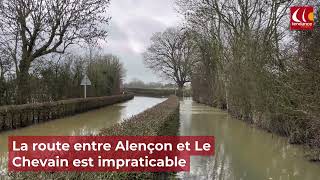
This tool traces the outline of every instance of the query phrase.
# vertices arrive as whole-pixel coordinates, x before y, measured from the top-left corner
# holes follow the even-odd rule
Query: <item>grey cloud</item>
[[[128,40],[128,37],[125,31],[121,29],[117,23],[111,23],[109,27],[108,28],[109,32],[109,36],[108,39],[115,40],[120,40],[118,41],[124,40]]]
[[[142,56],[141,54],[150,43],[150,39],[153,33],[161,31],[170,26],[175,26],[178,21],[177,15],[173,9],[174,0],[112,0],[109,14],[112,18],[109,28],[109,36],[106,44],[103,48],[106,53],[112,53],[120,57],[127,71],[126,80],[127,82],[134,78],[137,78],[147,82],[162,80],[144,66]]]

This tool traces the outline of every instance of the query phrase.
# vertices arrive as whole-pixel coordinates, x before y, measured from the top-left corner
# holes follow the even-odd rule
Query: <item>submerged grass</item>
[[[117,124],[109,128],[102,129],[99,136],[173,136],[177,135],[179,126],[179,99],[175,96],[170,96],[167,100],[145,111],[126,120],[122,124]],[[37,173],[33,172],[27,172],[25,173],[10,173],[8,176],[9,179],[19,179],[23,180],[28,179],[52,179],[85,180],[94,179],[92,180],[107,179],[122,179],[126,180],[143,179],[169,179],[174,178],[172,174],[166,173],[150,173],[148,172],[144,173],[140,172],[124,173],[120,173],[110,172],[106,173],[84,172],[67,172],[47,173],[41,172]]]

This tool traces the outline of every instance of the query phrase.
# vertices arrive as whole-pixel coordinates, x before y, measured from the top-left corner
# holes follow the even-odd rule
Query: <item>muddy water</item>
[[[181,101],[180,112],[181,123],[180,130],[180,135],[214,135],[216,138],[216,154],[212,157],[192,157],[191,162],[191,173],[179,173],[178,176],[183,179],[216,179],[239,180],[320,180],[320,164],[310,163],[304,159],[302,147],[289,145],[286,138],[282,138],[251,127],[241,121],[233,119],[225,112],[193,102],[189,99]],[[127,102],[103,108],[74,116],[56,120],[44,123],[17,130],[0,133],[0,157],[6,157],[7,147],[7,137],[11,135],[85,135],[96,134],[103,127],[108,127],[144,110],[166,99],[135,97],[135,99]],[[6,164],[6,159],[4,159],[0,165]],[[0,174],[5,170],[2,166]]]
[[[320,164],[312,163],[304,159],[302,147],[289,145],[286,138],[282,138],[249,126],[243,122],[233,119],[225,112],[209,107],[195,103],[190,100],[181,101],[180,112],[181,124],[180,131],[180,135],[214,135],[216,138],[216,153],[214,157],[192,157],[191,162],[191,173],[180,173],[179,176],[183,179],[215,179],[238,180],[316,180],[320,179]]]
[[[0,151],[1,155],[6,154],[7,150],[7,136],[48,136],[52,135],[56,136],[71,135],[88,135],[97,134],[101,128],[105,127],[109,127],[114,124],[123,121],[123,120],[141,112],[165,100],[165,98],[134,97],[134,99],[126,102],[109,106],[88,112],[69,117],[64,118],[51,121],[45,123],[39,124],[16,130],[0,133]]]

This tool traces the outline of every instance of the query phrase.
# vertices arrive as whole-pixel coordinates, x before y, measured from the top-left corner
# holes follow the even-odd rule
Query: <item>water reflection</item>
[[[320,168],[319,164],[311,163],[305,160],[303,156],[303,151],[302,147],[295,146],[287,144],[287,139],[272,135],[263,131],[249,126],[243,122],[233,119],[226,113],[216,109],[195,103],[190,100],[182,100],[180,108],[180,116],[181,120],[180,135],[214,135],[216,138],[216,153],[214,157],[191,157],[191,173],[179,173],[177,176],[183,179],[200,179],[255,180],[265,179],[284,180],[313,180],[320,179]]]
[[[133,101],[129,101],[120,105],[120,106],[127,107],[131,107],[129,108],[122,108],[121,111],[121,120],[123,120],[131,117],[134,115],[138,114],[155,105],[167,99],[168,98],[162,98],[144,97],[135,97],[135,100]]]

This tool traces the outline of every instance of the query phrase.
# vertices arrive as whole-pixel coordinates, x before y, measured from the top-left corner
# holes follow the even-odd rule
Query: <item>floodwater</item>
[[[232,118],[225,112],[203,105],[198,104],[189,99],[185,99],[181,101],[180,110],[180,135],[192,136],[201,135],[212,135],[216,137],[216,151],[215,156],[209,157],[191,157],[191,173],[178,173],[178,177],[182,179],[194,179],[199,180],[203,179],[248,180],[316,180],[320,179],[320,164],[308,162],[303,156],[304,155],[302,147],[288,144],[286,138],[273,135],[262,130],[256,129],[241,121]],[[88,135],[97,134],[102,127],[109,127],[145,110],[165,100],[164,98],[135,97],[133,100],[73,116],[51,121],[12,131],[0,133],[0,157],[2,157],[2,167],[0,173],[5,171],[7,144],[7,137],[12,135],[16,136],[23,135]]]
[[[162,102],[167,99],[165,98],[134,97],[134,99],[126,102],[113,105],[105,107],[95,110],[64,118],[50,121],[15,130],[0,133],[0,179],[3,178],[7,171],[7,163],[8,159],[7,156],[8,146],[7,144],[8,140],[8,136],[74,136],[78,135],[82,136],[89,135],[93,135],[99,133],[100,129],[109,127],[117,123],[121,122],[125,119],[129,118],[157,104]]]
[[[216,152],[214,157],[191,157],[191,173],[179,173],[178,176],[182,179],[201,179],[250,180],[320,180],[320,164],[310,162],[305,159],[302,147],[288,144],[286,138],[273,135],[262,130],[251,127],[242,121],[231,118],[227,113],[214,108],[192,102],[192,100],[183,100],[180,106],[180,135],[194,136],[199,135],[213,135],[216,139]]]
[[[63,136],[86,135],[93,135],[99,133],[101,128],[109,127],[143,111],[165,100],[166,98],[135,97],[134,99],[126,102],[117,104],[110,106],[72,116],[43,123],[34,125],[24,128],[11,131],[7,131],[0,134],[0,152],[2,155],[7,153],[7,140],[8,136]]]

